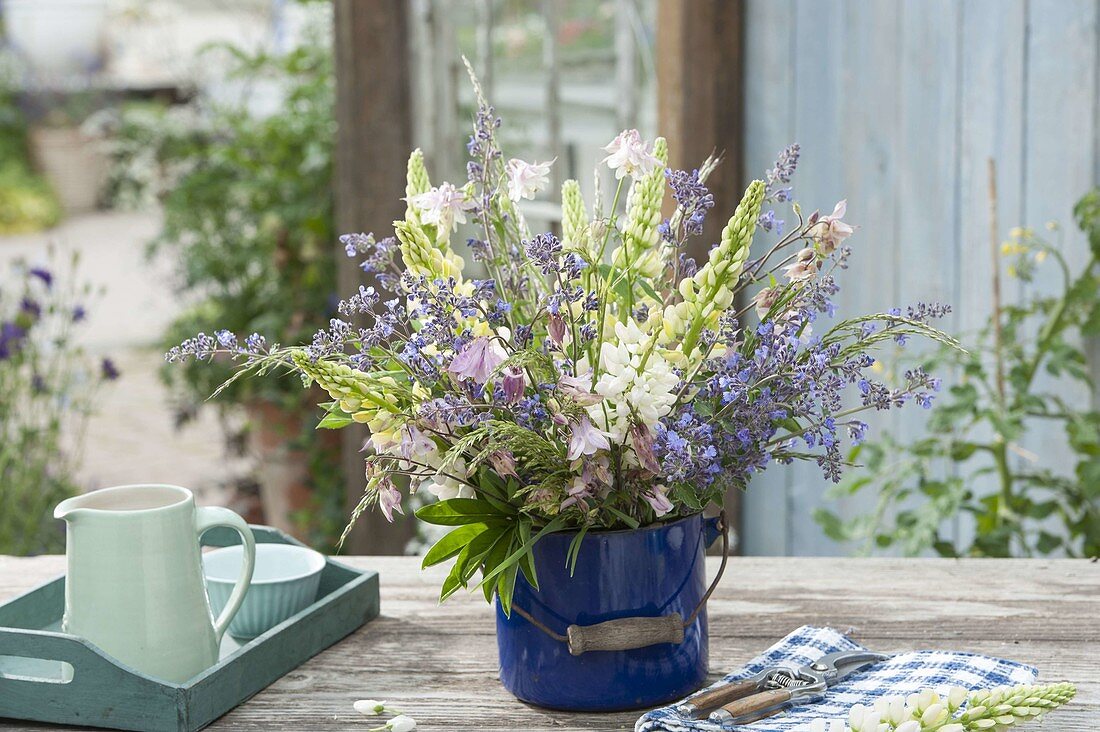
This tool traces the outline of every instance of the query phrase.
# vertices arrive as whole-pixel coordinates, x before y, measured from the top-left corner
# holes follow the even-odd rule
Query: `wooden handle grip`
[[[617,619],[587,626],[570,625],[567,629],[567,635],[570,654],[577,656],[589,651],[618,651],[635,649],[657,644],[668,643],[678,644],[683,642],[684,636],[683,620],[677,612],[669,615],[657,617],[637,617]]]
[[[700,693],[688,698],[680,707],[690,708],[690,713],[715,708],[754,693],[759,687],[759,682],[754,680],[726,684]]]
[[[792,695],[788,689],[776,689],[758,693],[733,702],[722,707],[727,712],[734,718],[740,717],[767,710],[782,704],[790,700]]]

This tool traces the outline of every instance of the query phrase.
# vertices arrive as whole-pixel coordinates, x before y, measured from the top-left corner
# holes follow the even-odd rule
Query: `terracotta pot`
[[[256,475],[260,488],[260,497],[266,524],[304,541],[308,540],[307,529],[296,517],[313,505],[313,498],[309,470],[309,457],[306,451],[292,445],[304,427],[301,414],[269,401],[255,401],[246,406],[252,427],[249,432],[249,449],[258,459]]]

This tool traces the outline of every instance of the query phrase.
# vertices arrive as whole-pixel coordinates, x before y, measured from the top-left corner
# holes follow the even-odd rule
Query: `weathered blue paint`
[[[837,317],[882,310],[918,299],[950,301],[956,311],[944,325],[954,332],[974,332],[989,315],[990,252],[987,159],[996,159],[1001,234],[1016,224],[1040,228],[1051,219],[1065,224],[1064,248],[1084,253],[1082,237],[1073,230],[1070,209],[1076,198],[1100,181],[1100,4],[1097,0],[956,0],[857,2],[838,0],[749,0],[746,5],[745,177],[759,177],[785,143],[802,143],[803,161],[793,185],[804,210],[830,210],[839,197],[849,198],[848,219],[861,227],[850,241],[855,250],[850,271],[842,273]],[[869,512],[877,498],[870,493],[841,501],[823,497],[828,485],[813,465],[774,466],[755,480],[745,496],[742,549],[749,554],[833,554],[848,551],[827,539],[811,518],[815,509],[825,504],[845,517]],[[901,440],[916,436],[924,425],[920,409],[873,417],[873,427],[892,429]],[[1022,445],[1049,468],[1064,463],[1059,436],[1036,430]],[[1057,286],[1055,272],[1041,275],[1030,294],[1009,279],[1003,284],[1008,302]],[[965,517],[950,529],[963,539],[973,531]],[[1090,395],[1081,390],[1061,393],[1070,400],[1087,401]],[[756,240],[760,252],[770,239],[762,233]]]

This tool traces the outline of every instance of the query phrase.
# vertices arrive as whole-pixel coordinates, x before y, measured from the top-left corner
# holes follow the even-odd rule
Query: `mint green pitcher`
[[[67,522],[67,565],[63,632],[86,638],[119,661],[147,675],[180,684],[216,663],[221,639],[244,598],[253,573],[255,546],[252,532],[242,518],[226,508],[196,507],[192,491],[172,485],[130,485],[99,490],[62,501],[55,509],[54,516]],[[245,557],[240,576],[219,618],[212,618],[201,567],[199,538],[204,531],[217,526],[231,527],[242,536]]]

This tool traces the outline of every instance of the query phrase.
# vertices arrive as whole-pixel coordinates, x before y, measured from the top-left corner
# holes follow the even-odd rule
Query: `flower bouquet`
[[[788,147],[765,179],[752,182],[702,264],[684,252],[715,204],[705,182],[719,161],[711,157],[693,171],[668,170],[666,140],[644,141],[636,130],[625,130],[604,149],[617,183],[608,197],[597,187],[593,205],[586,206],[576,179],[563,183],[561,234],[530,232],[518,204],[547,187],[550,165],[506,158],[497,142],[498,119],[474,82],[480,106],[469,142],[468,179],[460,186],[431,182],[419,150],[408,160],[405,218],[395,222],[393,238],[351,233],[340,240],[378,281],[339,303],[341,316],[304,346],[270,345],[257,333],[240,342],[233,333],[199,334],[168,353],[170,361],[227,354],[244,362],[235,378],[289,369],[329,393],[319,427],[370,426],[365,491],[352,520],[370,508],[403,513],[404,489],[425,491],[439,499],[415,512],[424,522],[455,527],[425,554],[424,566],[452,561],[440,599],[470,586],[497,600],[503,683],[524,700],[555,707],[598,709],[647,705],[678,697],[706,678],[706,614],[702,554],[715,526],[702,520],[702,511],[775,461],[814,460],[834,482],[842,470],[841,440],[860,441],[868,427],[858,414],[917,401],[927,407],[939,383],[917,368],[892,387],[869,376],[875,345],[919,335],[954,343],[927,323],[946,308],[924,305],[821,324],[833,315],[834,276],[850,255],[843,200],[828,215],[803,215],[788,187],[800,152]],[[581,653],[566,635],[615,617],[687,617],[675,639],[644,647],[650,627],[625,640],[596,639]],[[795,220],[785,231],[772,206],[790,203]],[[459,226],[468,233],[469,266],[454,248]],[[771,234],[762,254],[752,256],[753,236],[759,228]]]

